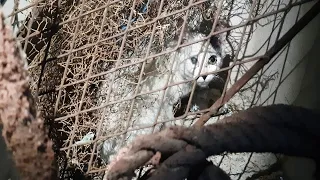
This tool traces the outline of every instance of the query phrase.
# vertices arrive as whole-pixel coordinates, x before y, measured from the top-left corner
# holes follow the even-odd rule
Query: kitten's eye
[[[217,60],[217,57],[214,55],[213,55],[209,57],[209,62],[207,63],[211,64],[215,64]]]
[[[194,64],[196,64],[198,60],[196,57],[191,57],[191,62]]]

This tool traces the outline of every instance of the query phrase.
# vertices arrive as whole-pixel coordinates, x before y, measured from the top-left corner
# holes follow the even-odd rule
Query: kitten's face
[[[198,86],[204,87],[208,87],[209,83],[214,80],[215,76],[212,72],[220,69],[223,63],[222,60],[222,56],[223,52],[221,52],[221,48],[216,50],[208,41],[202,42],[202,41],[197,43],[181,48],[177,56],[180,60],[180,65],[179,69],[180,71],[186,79],[194,78],[199,75],[196,82]],[[193,37],[193,41],[198,39],[202,39],[205,37],[200,34]],[[208,47],[206,51],[206,46]]]

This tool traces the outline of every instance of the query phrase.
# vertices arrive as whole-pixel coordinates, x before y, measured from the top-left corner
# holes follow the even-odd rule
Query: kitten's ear
[[[217,25],[217,31],[221,31],[226,30],[226,29],[232,27],[225,21],[220,21]],[[223,43],[225,42],[230,33],[230,30],[219,34],[222,44]]]
[[[215,49],[219,49],[220,51],[221,47],[221,41],[218,35],[215,35],[210,37],[210,42],[211,46]]]
[[[223,47],[221,46],[225,43],[227,36],[227,32],[222,32],[224,33],[221,33],[214,35],[210,37],[210,44],[214,47],[212,48],[219,49],[221,51]],[[216,27],[214,31],[216,32],[221,31],[226,28],[228,27],[225,23],[219,22],[216,26]]]

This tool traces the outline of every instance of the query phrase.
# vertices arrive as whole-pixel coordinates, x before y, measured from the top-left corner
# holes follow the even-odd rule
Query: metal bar
[[[67,70],[71,60],[71,55],[70,53],[67,59],[66,66],[67,67],[65,67],[62,79],[60,83],[60,88],[64,83],[65,79],[67,75]],[[80,19],[78,19],[76,23],[75,32],[75,33],[72,40],[71,45],[71,47],[69,48],[73,49],[76,38],[77,33],[79,29],[80,21]],[[55,105],[54,110],[54,114],[55,116],[58,110],[58,107],[62,92],[62,88],[59,89],[59,90],[57,99]],[[82,13],[84,8],[84,4],[85,0],[82,0],[81,3],[82,3],[81,5],[80,14]]]
[[[6,18],[13,16],[23,11],[36,6],[43,1],[45,0],[39,0],[35,2],[30,4],[27,6],[23,8],[17,10],[8,15]],[[28,38],[30,38],[29,36]]]
[[[137,96],[132,96],[132,97],[119,100],[108,103],[103,104],[97,107],[95,107],[88,109],[80,111],[79,113],[84,113],[100,109],[106,107],[106,106],[121,102],[131,100]],[[237,65],[241,64],[258,60],[259,58],[263,58],[266,56],[259,56],[257,57],[248,59],[248,61],[240,61],[231,66],[212,72],[208,73],[204,73],[201,75],[206,75],[214,73],[220,72],[231,69],[236,65]],[[166,88],[177,85],[185,83],[192,81],[193,81],[198,77],[195,77],[195,78],[188,80],[175,83],[170,84],[163,88],[161,88],[143,93],[140,93],[136,95],[139,96],[152,93],[163,90]],[[77,113],[73,113],[75,114],[68,115],[54,119],[57,121],[63,120],[67,118],[73,117],[77,115]]]
[[[93,55],[87,76],[91,76],[90,75],[92,72],[94,62],[95,62],[98,50],[98,46],[96,46]],[[103,28],[105,23],[106,17],[107,12],[108,8],[106,8],[103,13],[103,17],[100,28],[98,38],[98,40],[100,40],[103,32]],[[71,132],[70,142],[69,145],[71,145],[73,141],[75,132],[77,128],[77,126],[79,119],[79,115],[77,115],[76,118],[73,128]],[[87,80],[84,85],[82,94],[79,106],[78,111],[81,111],[82,106],[84,98],[88,85],[88,80]],[[94,152],[97,145],[96,142],[93,147],[93,149],[91,153],[88,167],[88,171],[91,169]],[[100,126],[99,126],[96,133],[97,137],[100,129]],[[68,153],[67,154],[68,156]]]
[[[130,29],[129,31],[134,31],[132,30],[138,29],[145,26],[150,25],[156,22],[157,21],[165,18],[182,12],[186,10],[187,10],[187,8],[183,8],[183,9],[178,10],[167,14],[162,16],[159,16],[153,19],[153,20],[146,23],[142,25],[138,26],[135,27]],[[96,43],[100,43],[108,40],[112,38],[118,37],[122,35],[124,35],[124,31],[123,33],[118,33],[117,35],[107,38],[95,43],[91,44],[88,45],[90,47],[94,46]],[[209,1],[207,0],[201,0],[197,2],[196,2],[190,6],[195,6],[202,3]],[[108,6],[107,5],[101,6],[103,7],[107,7],[110,5],[120,1],[122,0],[117,0],[108,4]],[[97,11],[97,9],[101,10],[101,7],[96,9],[88,12],[90,12],[91,13],[86,13],[86,15]],[[68,19],[68,22],[72,22],[73,20],[78,19],[83,16],[79,16],[69,21]],[[36,32],[31,35],[31,36],[35,36],[41,33],[42,32]],[[59,26],[62,26],[66,21],[59,23]],[[62,55],[66,56],[68,53],[72,53],[73,52],[69,52]],[[24,39],[18,39],[21,41]],[[82,50],[83,48],[81,49],[79,48],[78,50]],[[89,48],[87,46],[84,48]],[[307,1],[311,1],[313,0],[309,0]],[[27,37],[25,38],[29,38],[31,37]]]
[[[261,15],[251,19],[251,21],[245,22],[238,25],[223,29],[224,30],[217,31],[211,34],[212,35],[210,36],[215,35],[245,26],[249,24],[251,24],[261,19],[290,9],[296,6],[310,2],[314,1],[316,0],[302,0],[304,1],[297,2],[285,7],[280,9],[277,11],[275,11]],[[69,52],[60,55],[54,58],[61,58],[67,56],[68,54],[76,52],[87,48],[92,47],[99,43],[110,40],[116,37],[118,37],[124,34],[125,33],[118,33],[118,34],[96,42],[94,43],[88,44],[77,49],[70,50]],[[159,20],[179,13],[187,10],[187,8],[183,8],[183,9],[168,14],[164,16],[154,18],[153,20],[142,25],[129,29],[129,31],[132,31],[151,24]],[[177,48],[160,53],[149,57],[149,58],[154,57],[156,57],[167,53],[175,51]],[[205,2],[208,0],[202,0],[204,1],[199,1],[191,5],[194,6]],[[35,64],[37,65],[29,66],[28,69],[34,68],[36,66],[42,65],[40,64]],[[41,33],[42,32],[36,32],[31,35],[35,36]],[[189,45],[189,42],[188,44],[184,44],[180,46],[179,47],[184,47]],[[28,36],[22,39],[18,40],[21,41],[27,38],[31,38]],[[204,40],[199,40],[192,43],[196,43],[202,41]],[[105,73],[100,73],[99,76],[101,75],[105,75]]]

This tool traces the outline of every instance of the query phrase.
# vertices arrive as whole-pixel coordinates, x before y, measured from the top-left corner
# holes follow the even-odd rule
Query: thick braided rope
[[[237,113],[225,118],[219,122],[199,128],[193,127],[188,128],[179,126],[171,127],[160,133],[142,137],[136,140],[131,146],[128,151],[131,155],[142,150],[152,152],[160,152],[168,156],[148,179],[182,179],[189,176],[203,161],[207,157],[211,155],[217,155],[226,152],[266,152],[279,153],[294,156],[306,157],[319,159],[318,153],[320,149],[317,145],[320,138],[320,129],[319,114],[309,109],[288,105],[283,105],[279,104],[262,107],[256,107]],[[115,175],[120,178],[122,175],[111,168],[111,175]],[[111,180],[113,176],[109,176]]]

